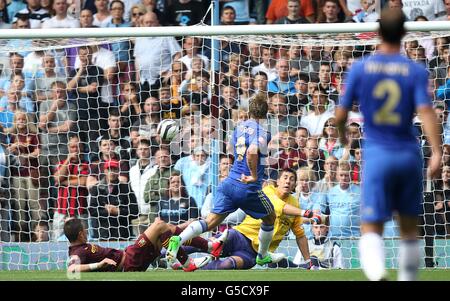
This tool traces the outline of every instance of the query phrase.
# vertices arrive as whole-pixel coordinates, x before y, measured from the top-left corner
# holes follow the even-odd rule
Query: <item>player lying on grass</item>
[[[79,219],[71,218],[66,221],[64,225],[64,233],[70,242],[68,272],[106,271],[119,272],[146,271],[150,264],[160,256],[162,247],[167,248],[170,237],[181,232],[187,224],[179,226],[170,225],[159,219],[157,219],[139,236],[134,244],[129,246],[123,250],[102,247],[98,245],[87,243],[87,231]],[[183,248],[180,248],[177,258],[173,268],[181,268],[186,271],[194,271],[206,264],[210,261],[211,256],[202,257],[193,259],[187,255]],[[218,241],[210,241],[197,237],[188,242],[190,246],[196,247],[205,252],[220,253],[223,243]]]
[[[287,256],[281,253],[273,253],[277,248],[283,238],[288,232],[291,229],[295,235],[297,244],[303,256],[307,261],[310,257],[307,240],[301,223],[322,223],[323,216],[314,215],[310,218],[304,218],[305,212],[298,207],[298,200],[291,194],[295,187],[296,183],[296,173],[292,170],[284,170],[279,173],[276,185],[269,185],[263,188],[263,192],[267,195],[274,208],[276,216],[274,227],[274,234],[269,249],[273,264],[278,262]],[[227,258],[211,261],[201,269],[213,270],[232,269],[249,269],[256,265],[256,258],[258,247],[258,237],[261,221],[257,219],[247,216],[242,223],[232,229],[226,230],[219,236],[219,240],[223,242],[222,256]],[[215,252],[211,252],[211,255],[218,257],[220,254],[218,247]]]

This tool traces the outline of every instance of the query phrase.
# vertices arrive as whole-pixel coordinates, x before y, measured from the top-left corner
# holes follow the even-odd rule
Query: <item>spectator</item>
[[[418,16],[422,16],[426,17],[429,21],[433,21],[443,17],[446,15],[446,11],[444,3],[444,0],[434,0],[428,1],[424,3],[417,3],[411,0],[402,0],[402,9],[404,13],[410,21],[415,20]]]
[[[195,37],[185,37],[183,41],[183,48],[184,56],[183,56],[178,60],[181,61],[187,68],[187,70],[192,70],[192,59],[195,57],[200,57],[203,62],[202,70],[203,69],[209,70],[209,59],[205,56],[200,53],[199,54],[199,49],[201,49],[201,41],[199,38]]]
[[[289,60],[282,58],[277,61],[276,66],[277,74],[277,78],[273,80],[268,82],[268,93],[279,93],[284,95],[288,95],[295,94],[296,91],[295,86],[295,82],[294,78],[290,77],[289,72]]]
[[[122,119],[122,123],[124,127],[128,128],[137,121],[141,113],[141,108],[135,85],[131,82],[127,82],[122,85],[119,110]]]
[[[239,85],[238,79],[239,75],[239,71],[241,58],[240,54],[232,53],[229,57],[228,71],[220,75],[222,76],[221,85],[228,86],[233,86],[237,88]]]
[[[347,162],[340,162],[338,169],[338,178],[339,184],[330,189],[326,197],[326,199],[321,205],[321,212],[330,215],[330,227],[331,237],[341,238],[360,237],[360,214],[359,210],[360,206],[360,186],[351,183],[350,172],[350,164]]]
[[[58,190],[57,206],[53,216],[52,239],[57,240],[63,233],[64,220],[69,217],[78,217],[87,226],[87,220],[88,216],[87,211],[87,200],[88,192],[86,188],[86,183],[89,172],[89,167],[88,162],[83,159],[80,147],[81,147],[79,138],[75,135],[68,138],[68,147],[69,153],[66,159],[60,161],[57,166],[54,173],[55,183]]]
[[[276,48],[270,47],[263,47],[262,50],[262,63],[259,65],[253,68],[251,72],[253,76],[260,72],[264,72],[267,76],[267,80],[271,81],[276,79],[277,75],[278,76],[276,68],[275,49]]]
[[[370,0],[361,0],[360,3],[360,8],[359,8],[355,11],[348,11],[347,7],[342,5],[345,1],[340,1],[341,6],[343,6],[344,11],[346,16],[349,17],[353,17],[352,19],[353,21],[358,23],[365,22],[375,22],[379,19],[379,15],[376,11],[376,5],[377,5],[376,1]]]
[[[303,16],[300,16],[300,1],[296,0],[288,0],[287,3],[287,16],[281,18],[277,20],[276,21],[277,24],[304,24],[311,23],[310,21]],[[310,19],[312,18],[311,16]]]
[[[244,53],[242,54],[245,58],[245,60],[243,64],[243,69],[244,67],[246,71],[250,72],[252,68],[261,64],[261,47],[259,44],[255,43],[248,43],[247,46],[247,50],[248,54]]]
[[[144,5],[140,3],[136,4],[135,4],[131,7],[130,14],[129,18],[131,27],[139,27],[140,25],[139,20],[147,11]]]
[[[298,127],[299,123],[298,116],[292,115],[288,115],[288,109],[287,100],[285,96],[281,94],[274,94],[270,99],[269,108],[271,112],[268,117],[268,122],[269,130],[271,131],[272,135],[276,135],[278,132],[282,132],[288,130],[292,130]]]
[[[306,159],[306,153],[305,149],[307,141],[310,136],[308,131],[306,128],[302,127],[298,127],[296,131],[295,132],[295,137],[296,149],[298,149],[299,153],[299,161],[298,165],[301,166],[305,165]]]
[[[325,123],[323,131],[322,137],[319,142],[319,149],[321,149],[326,158],[331,155],[339,159],[343,157],[344,148],[341,144],[338,138],[339,138],[338,132],[336,126],[335,118],[331,116]]]
[[[141,38],[136,38],[134,53],[136,70],[136,81],[140,83],[140,99],[145,100],[151,95],[156,97],[159,86],[158,80],[161,72],[164,72],[170,69],[172,60],[176,54],[180,52],[181,48],[173,37],[145,37]],[[155,13],[147,13],[141,17],[141,26],[146,27],[152,27],[159,26],[159,22]]]
[[[99,89],[100,96],[99,100],[99,104],[101,104],[100,112],[103,119],[102,124],[104,126],[107,116],[107,110],[105,107],[115,106],[117,104],[116,97],[118,94],[118,84],[117,86],[118,71],[116,62],[114,54],[112,51],[100,46],[96,45],[90,46],[91,54],[91,62],[94,66],[99,68],[103,70],[103,85]],[[80,68],[81,64],[79,55],[77,55],[75,59],[74,68]]]
[[[253,75],[254,77],[254,85],[255,91],[253,95],[255,95],[259,93],[267,93],[267,89],[268,79],[267,74],[264,72],[260,71]]]
[[[10,184],[12,195],[11,204],[14,209],[12,213],[17,216],[13,220],[17,223],[19,234],[30,234],[33,230],[38,222],[44,217],[44,210],[47,208],[41,208],[39,201],[39,168],[38,157],[40,153],[40,148],[38,136],[33,117],[25,112],[19,110],[14,113],[14,121],[13,126],[9,132],[9,145],[7,149],[10,155],[10,160],[14,158],[13,162],[10,166]],[[16,235],[16,239],[20,237]]]
[[[318,19],[317,23],[340,23],[344,22],[344,18],[339,15],[340,11],[341,13],[341,8],[339,3],[335,0],[325,0],[324,4],[322,8],[322,14]]]
[[[306,143],[305,151],[306,155],[306,161],[304,165],[308,167],[313,170],[316,174],[316,178],[320,180],[324,177],[324,157],[323,153],[319,150],[318,145],[318,139],[313,137],[309,137]]]
[[[319,77],[319,89],[326,93],[328,97],[332,102],[334,104],[338,103],[338,99],[339,95],[335,87],[332,85],[331,80],[331,64],[328,62],[321,62],[320,65],[318,77]]]
[[[78,48],[78,54],[80,61],[80,67],[70,72],[67,88],[70,94],[70,98],[77,100],[79,124],[79,130],[82,131],[83,136],[80,138],[84,141],[90,141],[94,140],[98,137],[100,128],[106,128],[107,109],[100,100],[100,90],[104,83],[104,72],[102,68],[95,66],[92,62],[92,49],[88,46],[83,46]],[[100,1],[104,0],[96,0]]]
[[[435,202],[434,204],[436,224],[436,229],[437,233],[441,234],[446,235],[450,233],[450,166],[446,165],[443,165],[442,170],[442,179],[441,183],[437,182],[436,189],[434,195]]]
[[[21,19],[24,15],[28,17],[30,21],[30,28],[34,29],[35,28],[41,28],[43,22],[50,18],[51,16],[48,10],[47,9],[43,9],[40,4],[40,0],[26,0],[27,6],[27,7],[23,9],[16,13],[14,17],[13,22],[14,24],[20,17]]]
[[[315,172],[307,167],[303,167],[297,170],[297,180],[296,197],[298,197],[300,208],[303,210],[311,211],[316,214],[320,214],[320,204],[323,202],[324,194],[321,193],[315,190],[317,180],[318,180]],[[313,237],[311,230],[311,225],[305,224],[303,226],[305,230],[305,235],[309,238]]]
[[[51,98],[41,102],[40,106],[39,127],[41,131],[40,139],[42,146],[42,159],[44,160],[39,163],[43,166],[48,166],[52,169],[55,165],[66,157],[68,153],[68,139],[69,133],[75,129],[77,118],[77,111],[75,105],[67,100],[66,84],[62,82],[56,81],[51,86],[52,91]]]
[[[133,228],[133,235],[138,236],[143,228],[147,228],[150,223],[148,218],[150,211],[150,205],[144,201],[144,189],[146,184],[154,171],[150,156],[151,156],[150,141],[145,139],[140,139],[136,152],[138,159],[135,165],[130,170],[130,182],[131,188],[136,196],[139,212],[138,218],[131,221]]]
[[[150,140],[152,147],[159,145],[159,140],[157,132],[157,127],[161,119],[161,109],[160,104],[157,98],[153,97],[150,97],[145,100],[144,105],[143,112],[137,121],[133,124],[130,130],[130,136],[132,147],[136,147],[138,143],[139,139],[145,139]]]
[[[164,10],[165,12],[165,7],[169,3],[164,1],[162,4],[160,1],[156,0],[143,0],[140,2],[144,5],[145,10],[144,14],[148,12],[152,12],[155,13],[158,19],[160,24],[165,26],[167,23],[165,19]]]
[[[287,16],[289,11],[288,8],[288,0],[272,0],[266,13],[267,24],[272,24],[276,22],[276,20],[280,19]],[[299,0],[300,7],[299,12],[299,16],[307,19],[311,23],[315,21],[315,15],[313,6],[312,1],[304,0]]]
[[[26,96],[28,94],[23,90],[24,86],[24,80],[21,74],[12,75],[12,82],[9,87],[8,94],[0,99],[0,111],[6,110],[9,103],[9,97],[15,97],[18,104],[21,109],[28,113],[34,113],[35,111],[34,103],[30,97]]]
[[[435,19],[437,20],[446,21],[450,20],[450,0],[443,0],[443,1],[445,8],[445,14]]]
[[[169,179],[168,195],[166,199],[160,199],[158,206],[158,217],[167,223],[175,225],[180,225],[189,220],[198,218],[200,210],[195,201],[187,192],[182,176],[178,172],[173,172]]]
[[[9,88],[15,75],[19,75],[23,81],[24,77],[23,72],[24,65],[24,61],[23,56],[18,53],[12,52],[9,56],[9,67],[6,71],[2,76],[0,80],[0,95],[5,95]],[[26,87],[25,91],[31,91],[32,85],[28,81],[25,85]]]
[[[117,71],[123,74],[128,70],[129,66],[131,41],[126,41],[118,42],[110,44],[111,50],[113,51],[117,65]],[[110,28],[127,27],[131,27],[131,24],[125,21],[124,17],[125,11],[125,4],[120,0],[114,0],[109,3],[111,14],[111,20],[104,27]]]
[[[308,130],[312,136],[320,136],[323,132],[324,126],[326,122],[329,118],[333,117],[333,113],[326,109],[329,103],[329,101],[325,93],[319,89],[315,89],[312,95],[312,109],[308,114],[304,114],[301,120],[300,125],[308,129]]]
[[[320,269],[344,269],[343,257],[343,253],[341,248],[339,244],[333,240],[330,239],[328,235],[330,226],[326,224],[316,224],[312,226],[313,237],[308,240],[308,247],[310,251],[312,265]],[[293,260],[293,263],[299,265],[304,264],[305,262],[301,254],[298,250]]]
[[[250,18],[250,13],[249,11],[250,7],[249,0],[232,0],[226,2],[222,10],[221,17],[221,21],[222,25],[234,24],[235,25],[246,25],[254,21],[254,19]]]
[[[47,222],[45,221],[39,221],[41,222],[37,223],[33,230],[31,242],[46,242],[50,240],[49,230],[49,226]]]
[[[6,5],[7,11],[7,17],[9,21],[8,22],[4,21],[4,22],[8,23],[12,23],[13,20],[17,13],[22,10],[26,9],[27,5],[26,4],[23,0],[12,0]]]
[[[241,73],[238,78],[239,94],[240,105],[240,109],[243,109],[244,111],[248,111],[249,103],[253,90],[254,92],[253,79],[249,72],[244,71],[246,72],[241,72]]]
[[[449,56],[450,52],[449,47],[449,38],[447,37],[434,38],[435,50],[436,56],[432,58],[429,62],[429,68],[432,74],[431,75],[437,86],[441,86],[441,85],[445,84],[445,80],[447,75],[447,67],[449,60]]]
[[[104,176],[103,172],[105,163],[112,160],[120,161],[120,172],[119,179],[121,183],[128,183],[129,177],[128,173],[129,167],[128,162],[124,160],[120,160],[120,155],[115,151],[118,146],[114,140],[108,135],[102,135],[99,144],[99,153],[93,156],[92,160],[91,158],[90,174],[87,179],[86,184],[87,189],[90,190],[93,186],[97,185]]]
[[[151,175],[147,182],[145,186],[144,193],[144,202],[149,204],[150,208],[149,213],[149,222],[153,223],[158,215],[158,206],[160,200],[166,198],[168,194],[169,180],[170,176],[173,172],[171,159],[168,149],[161,148],[156,151],[154,161],[155,159],[155,164],[151,172]]]
[[[101,132],[100,136],[97,138],[90,148],[93,154],[98,152],[98,146],[103,137],[107,137],[114,141],[115,147],[114,151],[118,154],[119,162],[129,161],[130,157],[130,151],[131,147],[130,145],[129,138],[128,129],[122,126],[119,112],[115,110],[111,110],[108,119],[108,129]]]
[[[106,27],[107,24],[111,22],[112,17],[108,6],[108,0],[95,0],[95,2],[94,3],[97,11],[93,16],[93,25],[99,27]]]
[[[328,193],[328,191],[338,183],[337,179],[337,175],[338,159],[332,155],[325,159],[324,165],[324,169],[325,173],[323,178],[317,182],[315,189],[317,192],[322,193]]]
[[[80,23],[80,28],[90,28],[99,27],[95,25],[94,24],[94,19],[92,11],[88,9],[82,9],[80,13],[79,21]]]
[[[295,139],[294,135],[292,131],[283,131],[278,134],[279,141],[275,142],[276,146],[273,156],[269,157],[269,161],[271,164],[271,168],[275,170],[275,177],[277,176],[278,170],[292,169],[297,168],[300,160],[300,154],[299,150],[294,148],[295,146]],[[272,142],[276,141],[276,137],[273,137],[269,145],[269,149]]]
[[[238,25],[235,21],[236,19],[236,11],[234,7],[228,5],[223,7],[220,16],[220,21],[221,25]],[[239,25],[243,25],[242,23]]]
[[[118,161],[114,160],[108,160],[103,166],[105,175],[96,186],[90,188],[89,193],[90,202],[89,207],[90,218],[93,232],[93,237],[102,240],[129,239],[132,233],[130,225],[130,221],[138,216],[138,208],[135,196],[132,192],[128,183],[124,183],[119,180],[120,172],[120,165]]]
[[[354,160],[350,162],[351,166],[351,181],[354,183],[359,185],[361,180],[361,172],[362,156],[361,151],[362,153],[362,146],[361,141],[360,139],[356,139],[352,141],[350,148],[350,154],[353,159],[354,157]]]
[[[288,96],[288,113],[291,115],[302,115],[303,109],[310,101],[308,94],[308,82],[309,80],[307,75],[301,74],[295,81],[294,87],[295,89],[295,93]]]
[[[42,28],[80,28],[80,21],[67,14],[68,4],[66,0],[53,0],[53,8],[56,15],[46,20],[42,24]]]
[[[194,160],[182,161],[178,161],[175,165],[174,169],[180,172],[183,178],[184,183],[186,183],[186,189],[189,195],[189,196],[193,197],[198,207],[201,208],[202,206],[212,179],[211,170],[210,171],[211,162],[204,147],[198,146],[193,150],[191,158]]]
[[[43,101],[50,99],[51,95],[51,84],[56,81],[60,81],[61,82],[66,83],[66,77],[63,77],[56,74],[55,69],[56,64],[54,56],[50,54],[46,53],[42,59],[42,63],[44,72],[43,72],[42,76],[35,78],[35,86],[33,90],[35,91],[35,98],[38,105]]]
[[[173,0],[170,5],[165,8],[165,20],[167,23],[167,25],[178,26],[186,26],[195,25],[199,23],[205,15],[203,5],[197,1],[187,0]]]

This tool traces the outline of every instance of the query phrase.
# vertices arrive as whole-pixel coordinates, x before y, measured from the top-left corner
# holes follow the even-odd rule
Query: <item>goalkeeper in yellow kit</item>
[[[279,173],[276,185],[269,185],[263,188],[263,192],[267,195],[274,207],[276,215],[273,238],[269,247],[269,252],[274,252],[287,232],[291,229],[295,235],[297,244],[299,249],[306,261],[310,258],[307,239],[302,226],[303,223],[322,223],[322,216],[313,215],[309,218],[305,217],[311,214],[300,209],[297,200],[291,194],[296,184],[296,173],[291,170],[284,170]],[[255,259],[257,254],[259,240],[258,235],[261,221],[247,216],[241,224],[222,233],[219,238],[224,243],[221,257],[226,257],[211,262],[202,268],[208,270],[241,269],[249,269],[256,265]],[[272,263],[278,262],[285,258],[285,254],[279,253],[271,253]]]

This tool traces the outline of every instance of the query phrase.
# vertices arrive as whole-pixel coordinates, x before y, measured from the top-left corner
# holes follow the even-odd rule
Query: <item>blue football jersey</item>
[[[240,180],[242,174],[246,175],[250,175],[250,170],[247,161],[247,150],[250,145],[255,145],[258,147],[259,159],[257,168],[258,182],[253,184],[260,186],[262,186],[264,176],[266,160],[268,149],[267,145],[270,141],[271,137],[270,133],[266,130],[258,123],[254,119],[250,119],[236,126],[233,134],[232,143],[234,150],[234,162],[231,168],[229,177],[236,180]]]
[[[430,97],[428,91],[428,73],[424,67],[401,55],[375,54],[363,60],[354,63],[346,80],[345,91],[340,105],[349,110],[351,109],[353,103],[359,103],[364,119],[364,131],[367,144],[387,145],[395,147],[403,147],[407,145],[416,144],[415,133],[412,122],[417,106],[431,106]]]

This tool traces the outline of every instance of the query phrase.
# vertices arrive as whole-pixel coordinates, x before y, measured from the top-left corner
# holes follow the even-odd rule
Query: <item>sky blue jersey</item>
[[[258,180],[255,184],[261,187],[264,177],[265,167],[268,148],[267,146],[270,141],[271,137],[270,133],[257,122],[253,119],[248,120],[239,124],[235,129],[233,134],[232,143],[234,150],[234,162],[231,168],[229,177],[236,180],[240,180],[242,174],[246,175],[250,175],[250,170],[247,161],[247,151],[250,145],[256,145],[258,148],[259,157],[257,171]]]
[[[363,60],[354,63],[347,78],[343,97],[339,105],[350,110],[353,103],[360,105],[360,110],[364,117],[364,131],[367,144],[388,145],[394,147],[405,147],[405,144],[416,144],[412,119],[417,107],[424,106],[431,106],[430,96],[428,92],[428,73],[424,67],[399,54],[375,54]]]

